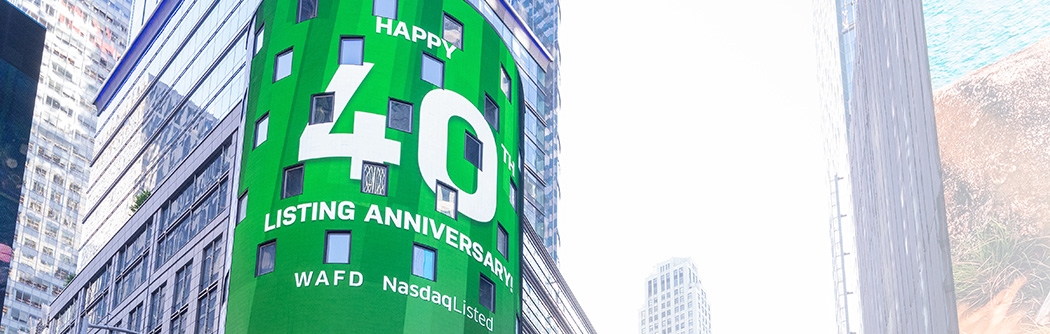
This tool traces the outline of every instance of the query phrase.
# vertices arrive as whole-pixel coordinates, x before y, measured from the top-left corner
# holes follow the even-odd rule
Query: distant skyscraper
[[[943,193],[921,1],[912,0],[869,0],[815,1],[818,66],[830,190],[834,272],[840,333],[957,333],[958,329]]]
[[[646,279],[646,302],[639,314],[640,318],[640,334],[712,334],[711,325],[710,306],[698,274],[696,266],[689,258],[673,258],[656,266],[655,272]]]
[[[12,262],[6,292],[10,301],[5,304],[0,333],[18,333],[30,330],[33,322],[43,316],[45,307],[59,294],[76,271],[78,252],[75,243],[78,238],[79,211],[84,190],[88,188],[88,166],[92,151],[96,119],[92,103],[105,78],[113,68],[127,44],[130,0],[87,1],[40,0],[12,0],[12,4],[47,28],[35,101],[35,108],[27,154],[27,160]]]
[[[7,2],[0,2],[0,276],[0,291],[6,291],[8,286],[6,276],[12,266],[13,256],[12,246],[15,233],[20,199],[23,189],[28,143],[32,121],[45,35],[44,27]],[[12,315],[12,321],[3,321],[0,325],[0,333],[6,333],[8,328],[18,329],[28,328],[35,315],[17,310]],[[7,298],[10,294],[0,295],[0,305],[13,302],[12,298]]]

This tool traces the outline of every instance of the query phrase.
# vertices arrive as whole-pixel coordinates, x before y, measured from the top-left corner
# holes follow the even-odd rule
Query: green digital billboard
[[[264,0],[256,15],[251,72],[245,120],[239,187],[240,216],[234,232],[226,329],[228,333],[514,333],[521,302],[518,193],[521,91],[517,67],[504,41],[477,10],[465,1],[320,1]]]

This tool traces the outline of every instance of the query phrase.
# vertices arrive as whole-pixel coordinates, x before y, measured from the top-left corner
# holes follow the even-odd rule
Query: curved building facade
[[[400,0],[345,1],[287,0],[146,1],[133,29],[137,36],[98,94],[99,128],[84,225],[92,231],[80,251],[83,264],[49,308],[41,326],[46,333],[101,333],[109,329],[151,333],[401,332],[406,333],[591,333],[595,332],[556,266],[557,138],[557,16],[557,1],[506,2],[495,0],[444,1]]]
[[[498,34],[470,4],[462,1],[415,1],[347,3],[263,0],[254,23],[256,42],[248,94],[239,193],[245,211],[234,232],[227,330],[232,333],[275,331],[334,332],[348,325],[367,332],[425,332],[433,330],[473,333],[514,331],[520,300],[520,238],[517,187],[521,173],[518,164],[522,102],[519,75],[513,56]],[[289,310],[287,304],[304,306]]]

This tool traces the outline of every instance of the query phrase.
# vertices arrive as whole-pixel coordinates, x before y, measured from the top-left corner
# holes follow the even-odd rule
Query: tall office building
[[[82,256],[86,264],[52,306],[46,329],[52,333],[82,332],[97,324],[148,332],[281,332],[285,331],[330,332],[356,328],[366,332],[455,332],[594,333],[531,222],[528,207],[547,213],[537,163],[549,163],[549,155],[530,155],[522,140],[539,147],[551,112],[543,79],[557,64],[516,12],[503,2],[390,0],[330,2],[291,0],[185,2],[162,0],[134,30],[140,32],[95,101],[100,111],[91,185],[87,192]],[[333,309],[355,310],[349,313],[324,312]]]
[[[6,293],[10,297],[4,304],[1,333],[29,332],[33,322],[44,315],[43,308],[57,296],[75,272],[78,260],[76,244],[82,195],[88,184],[88,168],[95,128],[95,109],[91,103],[106,76],[116,63],[126,46],[130,0],[97,1],[15,0],[13,4],[47,28],[35,101],[35,111],[27,153],[28,157],[14,246],[14,253]]]
[[[513,0],[508,2],[524,22],[524,26],[529,30],[540,50],[553,64],[533,79],[539,87],[525,93],[535,95],[529,107],[537,119],[526,119],[526,125],[530,136],[525,143],[525,150],[528,172],[525,182],[529,193],[526,212],[529,222],[540,236],[547,250],[557,263],[560,238],[558,227],[558,200],[560,196],[560,188],[558,182],[560,143],[558,127],[558,113],[560,109],[560,47],[558,39],[558,28],[560,20],[560,6],[558,0]]]
[[[7,275],[14,259],[12,246],[15,235],[20,199],[23,191],[27,152],[35,102],[45,35],[45,28],[6,1],[0,4],[0,291],[7,291],[8,285]],[[28,327],[32,320],[39,319],[39,314],[26,313],[19,309],[11,311],[11,320],[0,322],[0,333],[7,333],[9,328],[19,329]],[[9,300],[6,293],[0,296],[0,306]]]
[[[689,258],[673,258],[655,266],[654,271],[646,280],[646,291],[645,304],[639,313],[639,319],[640,334],[712,334],[710,308],[706,293],[701,282],[696,265]]]
[[[815,1],[818,67],[830,190],[834,272],[840,333],[955,333],[958,327],[936,133],[921,2],[914,0],[867,0]]]

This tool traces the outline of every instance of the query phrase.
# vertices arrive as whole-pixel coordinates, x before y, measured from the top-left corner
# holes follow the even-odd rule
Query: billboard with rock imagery
[[[992,333],[1050,333],[1050,3],[1025,1],[973,2],[932,0],[923,2],[948,224],[951,238],[953,269],[961,332],[975,334]]]

